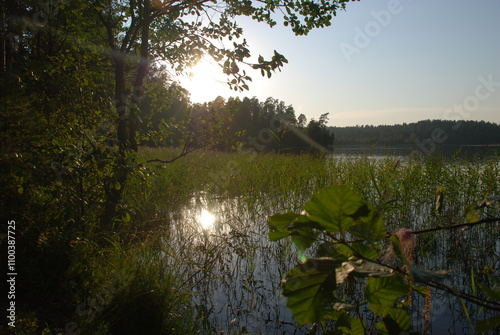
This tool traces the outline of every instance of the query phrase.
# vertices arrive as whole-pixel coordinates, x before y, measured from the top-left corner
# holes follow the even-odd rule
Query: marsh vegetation
[[[428,157],[425,161],[401,157],[329,157],[306,155],[245,154],[198,151],[167,166],[158,162],[131,180],[124,197],[125,214],[111,231],[104,232],[92,227],[73,236],[62,228],[38,221],[20,235],[26,246],[26,280],[37,274],[37,282],[27,280],[21,288],[27,293],[19,328],[28,332],[43,329],[80,329],[82,334],[172,333],[287,334],[306,334],[311,325],[299,327],[282,297],[282,280],[301,256],[289,240],[269,241],[268,217],[276,213],[301,212],[305,202],[322,188],[333,185],[346,185],[371,204],[382,217],[388,232],[394,232],[401,228],[416,230],[466,222],[470,207],[478,204],[487,196],[499,194],[500,161],[498,156],[481,160],[471,159]],[[415,262],[426,269],[451,271],[445,285],[476,296],[478,285],[492,286],[487,275],[499,269],[499,222],[491,222],[464,228],[440,230],[419,234],[414,256]],[[449,333],[474,333],[476,322],[496,313],[444,292],[432,290],[430,314],[424,315],[426,300],[415,293],[407,309],[412,318],[412,331],[445,331]],[[353,313],[369,322],[370,316],[363,301],[362,288],[353,283],[345,287],[344,298],[356,307]],[[144,148],[138,152],[143,158],[175,155],[171,150]],[[498,217],[498,209],[485,207],[477,210],[477,218]],[[63,214],[63,208],[55,207],[42,213],[48,222]],[[445,196],[438,213],[435,209],[437,192]],[[42,313],[36,306],[37,302],[50,301]],[[42,206],[45,200],[40,196],[38,206]],[[36,212],[27,212],[25,217],[34,216]]]

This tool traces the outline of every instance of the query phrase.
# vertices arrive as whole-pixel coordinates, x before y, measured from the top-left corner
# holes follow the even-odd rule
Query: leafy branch
[[[363,320],[350,316],[349,311],[353,306],[341,299],[337,292],[338,288],[350,278],[355,281],[365,277],[365,297],[371,312],[380,317],[374,319],[380,320],[376,326],[378,332],[388,334],[411,330],[411,318],[405,309],[408,305],[401,297],[407,296],[413,291],[422,293],[421,284],[446,292],[489,310],[499,311],[500,305],[497,301],[500,296],[500,289],[480,286],[486,298],[460,292],[439,282],[448,276],[440,270],[436,272],[420,269],[412,264],[412,251],[416,244],[414,234],[499,221],[498,217],[475,221],[414,231],[403,229],[394,234],[388,234],[382,219],[369,204],[345,185],[326,187],[313,196],[304,206],[305,212],[301,214],[292,213],[276,214],[269,218],[269,240],[274,241],[289,237],[297,247],[300,261],[286,276],[283,281],[283,295],[288,298],[287,305],[300,326],[311,322],[315,328],[319,322],[324,325],[326,320],[333,320],[335,331],[357,334],[367,332]],[[382,258],[386,238],[391,242],[391,251],[403,264],[402,268],[389,265],[385,259],[388,253]],[[481,329],[493,329],[496,325],[496,319],[482,320]],[[317,249],[315,258],[306,258],[305,251],[313,246]]]

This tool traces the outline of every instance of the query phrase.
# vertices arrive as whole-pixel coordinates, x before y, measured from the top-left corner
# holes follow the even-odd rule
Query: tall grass
[[[154,177],[151,185],[147,187],[139,180],[133,181],[128,194],[128,202],[140,215],[142,220],[154,220],[156,216],[169,214],[175,207],[186,203],[198,192],[206,192],[209,198],[224,198],[242,197],[250,201],[257,201],[265,196],[292,208],[297,207],[322,187],[335,184],[347,184],[373,204],[395,224],[411,226],[426,220],[425,224],[434,224],[432,217],[438,187],[444,191],[445,200],[441,216],[450,221],[461,220],[465,206],[477,203],[486,196],[500,193],[500,169],[498,156],[488,160],[462,159],[456,158],[451,160],[443,157],[429,157],[424,160],[390,157],[374,160],[366,156],[339,159],[305,155],[278,155],[263,153],[256,155],[198,151],[171,164],[157,164],[152,167]],[[146,148],[140,152],[147,158],[175,156],[171,150]]]
[[[109,239],[109,247],[86,251],[91,259],[86,263],[90,267],[93,281],[79,300],[80,304],[76,308],[76,321],[83,333],[88,334],[192,334],[196,333],[193,310],[191,302],[191,292],[184,286],[179,278],[184,277],[185,263],[180,259],[176,260],[166,257],[165,246],[162,239],[158,236],[134,245],[123,244],[119,239]]]
[[[130,179],[125,191],[124,207],[127,213],[115,226],[115,231],[106,236],[107,244],[95,243],[90,236],[71,241],[71,253],[64,255],[62,261],[71,263],[64,275],[64,297],[73,294],[74,309],[65,312],[64,320],[76,322],[88,334],[189,334],[197,332],[207,334],[223,331],[230,333],[243,333],[255,319],[254,311],[259,308],[271,313],[283,314],[279,301],[279,283],[294,258],[286,241],[272,246],[267,240],[266,216],[277,212],[300,211],[305,201],[322,187],[337,184],[348,184],[374,206],[384,217],[390,232],[404,226],[413,229],[464,221],[465,207],[478,203],[486,196],[500,194],[500,156],[485,160],[432,157],[422,160],[392,157],[374,159],[364,156],[349,158],[322,157],[311,155],[277,155],[268,153],[250,154],[197,151],[170,164],[152,163]],[[208,232],[201,232],[196,216],[200,207],[207,207],[218,215],[218,229]],[[236,281],[242,290],[232,292],[228,298],[231,304],[218,312],[239,316],[231,322],[215,317],[217,295],[234,288]],[[141,148],[138,154],[146,160],[157,158],[169,159],[180,153],[171,149]],[[422,237],[421,247],[430,251],[438,236]],[[437,189],[443,190],[444,201],[440,212],[435,211]],[[282,327],[276,319],[275,333]],[[273,282],[262,288],[264,279]],[[279,302],[271,303],[271,298]]]
[[[171,257],[181,257],[191,262],[194,277],[208,281],[205,287],[195,289],[204,294],[214,295],[227,285],[226,290],[234,289],[227,283],[242,280],[249,296],[239,292],[241,298],[231,297],[232,305],[240,304],[240,315],[246,308],[239,299],[246,299],[247,303],[255,308],[258,290],[252,291],[250,283],[255,283],[255,273],[259,280],[271,280],[278,284],[292,261],[286,246],[272,247],[265,243],[267,233],[265,224],[267,216],[277,212],[300,211],[305,201],[322,187],[337,184],[347,184],[371,203],[384,216],[389,232],[404,227],[414,229],[463,222],[467,206],[478,204],[485,196],[500,194],[500,157],[483,160],[436,157],[428,157],[424,160],[390,157],[375,159],[365,156],[350,158],[321,157],[306,155],[278,155],[263,153],[257,155],[199,151],[168,165],[157,164],[151,165],[152,181],[149,186],[138,179],[130,183],[126,200],[134,212],[134,220],[141,223],[136,227],[157,227],[169,227],[167,236],[173,243]],[[218,213],[224,227],[205,243],[200,242],[200,230],[196,231],[196,209],[207,206]],[[231,321],[214,318],[217,301],[197,300],[198,324],[205,334],[220,330],[213,325]],[[431,253],[442,238],[452,241],[455,237],[442,233],[421,236],[421,254]],[[167,159],[176,153],[165,149],[142,149],[141,154],[148,159],[159,157]],[[249,326],[244,321],[227,324],[226,331],[235,332]],[[445,195],[440,211],[435,209],[438,188]],[[277,297],[265,290],[266,301]],[[268,261],[261,253],[266,253],[276,261]],[[265,310],[270,307],[262,303],[259,308]],[[220,313],[233,313],[224,308]],[[277,264],[283,264],[283,268],[276,269]],[[264,272],[268,275],[267,279],[262,279]],[[447,263],[443,254],[443,264]],[[172,216],[176,212],[182,214]]]

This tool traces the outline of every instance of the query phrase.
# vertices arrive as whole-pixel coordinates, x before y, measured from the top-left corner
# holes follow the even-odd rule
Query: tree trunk
[[[144,80],[147,73],[149,58],[149,29],[151,22],[151,10],[149,1],[144,1],[144,18],[141,24],[141,37],[140,58],[135,80],[134,84],[134,88],[132,96],[132,100],[135,106],[139,107],[141,101],[144,96]],[[129,139],[130,149],[136,151],[138,150],[138,146],[136,138],[137,124],[140,111],[139,108],[134,108],[129,119]]]
[[[117,130],[118,154],[113,171],[113,175],[107,177],[104,185],[106,196],[103,215],[101,219],[102,229],[107,230],[113,227],[113,224],[118,214],[118,205],[122,202],[123,190],[129,174],[127,163],[126,153],[129,148],[128,123],[129,115],[127,115],[127,96],[125,81],[125,55],[115,50],[113,58],[115,69],[115,105],[117,112]]]
[[[114,221],[119,214],[118,207],[122,201],[124,188],[128,178],[130,171],[127,152],[131,150],[138,151],[138,146],[136,136],[139,109],[127,105],[129,95],[126,88],[125,65],[125,54],[117,51],[113,55],[113,59],[115,66],[115,103],[118,115],[117,126],[117,137],[119,149],[119,156],[114,169],[114,173],[105,184],[106,200],[103,217],[101,223],[106,230],[113,226]],[[138,107],[144,95],[144,80],[147,72],[149,53],[149,30],[151,22],[151,10],[149,1],[144,1],[144,16],[141,26],[141,37],[140,58],[133,89],[132,96],[132,104]]]
[[[8,41],[7,36],[6,21],[6,17],[4,5],[3,0],[0,6],[0,72],[7,71],[6,57],[7,45]]]

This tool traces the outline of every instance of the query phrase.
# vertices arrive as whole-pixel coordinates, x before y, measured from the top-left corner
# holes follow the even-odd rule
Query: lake
[[[234,198],[227,198],[200,193],[195,195],[190,203],[171,214],[165,228],[166,242],[173,253],[190,263],[190,269],[186,276],[194,294],[193,298],[198,315],[202,317],[204,330],[209,333],[243,334],[245,330],[253,334],[308,334],[308,327],[298,327],[286,305],[286,299],[281,296],[281,280],[297,262],[296,250],[290,241],[270,242],[267,237],[268,229],[267,220],[270,215],[289,211],[300,212],[302,204],[312,195],[299,190],[285,194],[249,194]],[[450,270],[450,276],[443,284],[472,295],[474,282],[484,281],[484,269],[500,269],[500,252],[499,227],[496,222],[465,229],[444,230],[419,234],[417,248],[415,252],[415,262],[419,267],[430,270]],[[413,319],[412,330],[443,334],[472,334],[474,323],[494,313],[484,313],[480,308],[446,293],[432,289],[430,312],[424,316],[425,298],[413,292],[411,307],[408,311]],[[441,224],[433,216],[434,197],[422,198],[412,198],[412,190],[407,190],[408,197],[385,214],[387,229],[392,232],[403,226],[415,230]],[[362,303],[364,286],[347,285],[345,294],[349,302],[355,306],[354,315],[367,318],[367,306]],[[451,201],[444,210],[458,215],[471,200],[474,192],[464,186],[464,190],[451,195]],[[475,167],[450,166],[450,170],[464,171]],[[383,161],[379,156],[369,160]],[[400,178],[412,178],[407,175]]]
[[[421,155],[425,156],[429,154],[439,154],[448,157],[456,155],[472,157],[485,157],[500,153],[500,145],[462,145],[438,144],[427,142],[423,142],[419,145],[415,144],[402,144],[398,145],[390,144],[361,145],[343,144],[334,144],[333,149],[334,156],[343,156],[345,157],[361,155],[367,155],[373,157],[400,156],[406,157],[415,154]]]

